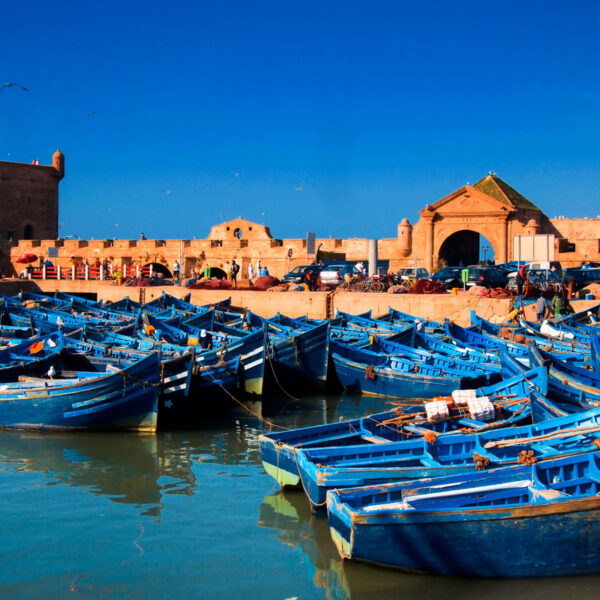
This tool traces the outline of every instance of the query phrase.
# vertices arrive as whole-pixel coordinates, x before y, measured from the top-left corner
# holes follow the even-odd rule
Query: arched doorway
[[[173,276],[170,270],[162,264],[157,262],[151,262],[153,263],[148,263],[143,266],[143,270],[146,271],[152,265],[152,272],[161,275],[165,278],[172,278]]]
[[[34,236],[34,229],[32,225],[31,224],[27,224],[24,228],[24,230],[23,239],[28,240],[32,240]]]
[[[487,238],[474,231],[468,230],[461,230],[450,235],[441,245],[438,254],[438,258],[441,266],[457,266],[461,264],[465,266],[479,263],[494,257],[494,248]]]

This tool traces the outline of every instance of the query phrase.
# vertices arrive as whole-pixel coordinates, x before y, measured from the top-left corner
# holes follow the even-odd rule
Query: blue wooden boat
[[[561,403],[567,403],[587,409],[600,406],[600,374],[565,362],[558,359],[553,355],[530,344],[529,351],[531,365],[540,366],[546,366],[548,370],[548,395]]]
[[[195,357],[195,347],[190,347],[180,352],[165,352],[159,351],[161,365],[160,372],[160,377],[158,417],[158,426],[161,427],[172,421],[169,417],[171,413],[176,411],[170,410],[175,403],[185,403],[189,392]],[[148,351],[116,346],[82,339],[82,331],[78,330],[65,336],[66,353],[65,362],[81,370],[86,368],[86,363],[92,358],[96,361],[112,362],[118,365],[138,360],[147,355]]]
[[[104,373],[81,373],[76,378],[62,379],[40,379],[0,385],[0,427],[10,429],[84,429],[91,430],[110,429],[154,432],[156,428],[160,362],[158,353],[153,353],[122,369],[110,368]]]
[[[51,368],[59,363],[64,347],[64,339],[61,331],[30,339],[0,350],[0,382],[8,382],[15,381],[17,377],[24,375],[43,375]]]
[[[296,452],[297,466],[303,488],[314,510],[324,509],[327,491],[331,489],[381,484],[397,481],[466,473],[487,468],[515,465],[523,461],[528,461],[570,453],[588,452],[597,449],[596,442],[600,436],[600,408],[549,420],[537,424],[488,430],[479,433],[446,435],[379,444],[338,447],[305,449],[300,448]]]
[[[59,327],[66,329],[76,329],[87,325],[106,328],[118,324],[122,324],[127,321],[122,319],[111,325],[107,320],[102,317],[69,313],[61,310],[41,307],[37,308],[28,308],[11,304],[5,307],[12,324],[22,326],[29,326],[46,332],[49,328],[53,330]]]
[[[446,334],[464,347],[472,347],[483,349],[488,352],[494,352],[498,353],[502,350],[522,361],[528,361],[529,355],[526,344],[502,338],[482,330],[476,330],[469,328],[463,328],[458,325],[447,320],[445,324]],[[563,355],[565,360],[584,362],[586,354],[589,354],[589,347],[566,343],[559,340],[550,340],[533,336],[526,336],[525,342],[532,341],[538,346]]]
[[[446,340],[418,331],[414,327],[402,332],[398,333],[386,338],[389,341],[394,341],[420,349],[466,360],[484,363],[500,364],[500,359],[496,352],[489,352],[454,343],[453,338],[446,338]]]
[[[479,474],[473,479],[442,478],[411,484],[398,484],[329,492],[327,500],[328,520],[333,540],[342,557],[397,568],[407,572],[472,577],[538,577],[582,575],[600,572],[600,455],[595,451],[584,455],[559,457],[524,468]]]
[[[394,335],[394,341],[387,338],[382,338],[370,336],[367,339],[353,344],[357,347],[393,356],[397,356],[421,363],[424,363],[437,366],[441,368],[470,371],[479,374],[482,372],[501,373],[501,365],[494,361],[485,362],[469,360],[469,355],[457,352],[452,356],[434,351],[427,350],[398,342]]]
[[[572,326],[577,326],[582,325],[594,328],[600,326],[600,303],[589,308],[566,315],[564,315],[556,321],[558,322]]]
[[[499,373],[480,372],[464,369],[459,365],[455,368],[437,366],[363,349],[356,348],[332,339],[330,345],[332,358],[338,380],[345,389],[371,395],[405,398],[429,398],[446,395],[457,389],[472,389],[493,383],[500,379]]]
[[[524,332],[529,335],[544,338],[551,341],[555,340],[559,340],[565,343],[570,344],[575,348],[584,347],[589,351],[590,333],[584,333],[573,328],[569,328],[565,325],[558,324],[545,320],[541,323],[536,323],[520,318],[519,323]]]
[[[296,455],[298,449],[379,444],[419,438],[431,432],[440,435],[480,431],[524,423],[530,418],[529,401],[531,390],[544,394],[547,390],[546,371],[542,366],[496,384],[475,390],[475,396],[490,398],[497,410],[496,417],[493,421],[476,420],[469,415],[468,410],[456,408],[451,412],[451,418],[434,422],[427,421],[422,404],[414,405],[410,410],[397,409],[354,419],[284,431],[264,433],[259,436],[259,444],[263,468],[283,487],[294,487],[300,484]]]
[[[275,319],[264,319],[248,311],[247,318],[251,327],[262,332],[265,337],[266,349],[266,357],[269,364],[267,371],[275,384],[288,390],[291,385],[302,387],[322,386],[326,383],[329,352],[329,323],[315,324],[309,329],[295,329],[280,323]]]
[[[125,314],[108,310],[103,306],[101,302],[96,302],[85,298],[62,292],[57,291],[54,295],[55,300],[60,300],[67,303],[68,307],[61,309],[70,312],[75,312],[84,315],[86,314],[104,319],[112,323],[129,320],[130,316]]]
[[[593,336],[590,341],[590,346],[591,362],[592,368],[596,373],[600,373],[600,340],[597,336]]]
[[[263,394],[265,367],[265,344],[263,332],[235,331],[236,335],[220,332],[210,332],[213,340],[213,350],[203,350],[197,345],[188,345],[170,344],[158,341],[146,336],[142,339],[110,331],[101,332],[91,328],[86,328],[83,332],[84,340],[92,341],[108,347],[108,354],[112,353],[117,347],[145,351],[156,350],[160,352],[161,356],[170,355],[182,355],[187,353],[192,346],[195,350],[194,369],[201,368],[206,364],[218,362],[220,358],[229,362],[239,355],[241,368],[237,370],[240,378],[238,389],[249,395],[259,395]],[[188,335],[188,343],[198,342]]]
[[[390,321],[397,324],[410,323],[417,325],[419,331],[430,333],[439,332],[443,330],[443,324],[428,318],[417,317],[397,310],[390,307],[388,313]],[[386,318],[384,317],[380,317],[380,321]]]

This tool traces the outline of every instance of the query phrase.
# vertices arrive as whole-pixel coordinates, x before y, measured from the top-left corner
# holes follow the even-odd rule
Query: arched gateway
[[[438,252],[438,262],[440,266],[445,265],[471,265],[479,262],[480,246],[480,241],[481,235],[477,232],[469,230],[460,230],[452,234],[443,241]]]
[[[422,265],[431,271],[436,269],[442,258],[450,264],[472,264],[479,260],[479,235],[484,235],[493,247],[496,263],[506,262],[512,258],[512,252],[508,241],[515,235],[539,233],[545,219],[540,209],[495,175],[490,174],[472,186],[468,185],[461,188],[431,205],[426,206],[420,213],[421,217],[412,232],[413,241],[413,258],[420,259]],[[422,255],[418,257],[414,257],[414,252],[415,248],[421,248]]]

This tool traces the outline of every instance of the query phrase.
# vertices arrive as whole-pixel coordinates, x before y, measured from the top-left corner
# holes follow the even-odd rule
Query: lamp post
[[[482,248],[484,256],[484,264],[487,260],[487,253],[489,249],[490,251],[490,247],[486,245],[482,246]]]

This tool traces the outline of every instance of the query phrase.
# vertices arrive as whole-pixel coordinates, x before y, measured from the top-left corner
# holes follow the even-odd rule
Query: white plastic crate
[[[479,397],[468,400],[468,407],[471,418],[480,421],[490,421],[495,419],[495,407],[489,399],[488,397]]]
[[[456,390],[452,391],[452,398],[456,406],[466,406],[469,399],[476,398],[476,390],[472,389],[473,390]]]
[[[450,416],[449,408],[446,401],[434,401],[434,402],[425,403],[425,407],[428,421],[433,422],[442,421],[447,420]]]

